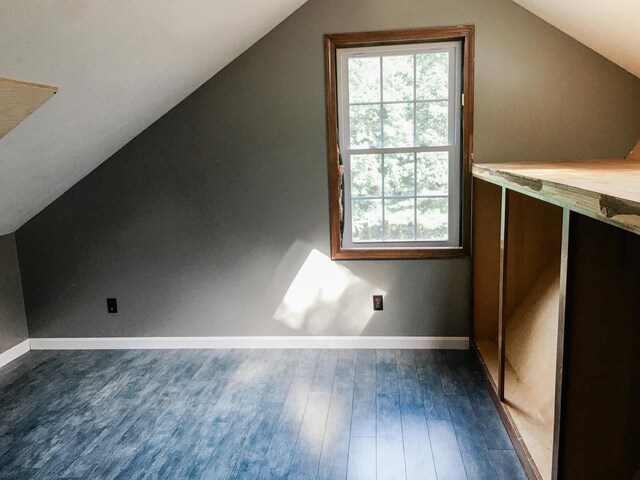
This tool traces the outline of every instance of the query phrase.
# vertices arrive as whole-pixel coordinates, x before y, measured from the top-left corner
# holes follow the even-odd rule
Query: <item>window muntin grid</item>
[[[417,248],[460,245],[460,173],[461,71],[461,42],[436,43],[426,44],[339,49],[337,53],[338,77],[339,132],[341,151],[345,165],[345,227],[343,246],[350,248]],[[385,78],[385,69],[388,65],[397,72],[400,64],[404,69],[404,76],[395,90],[391,88],[394,82]],[[420,65],[435,58],[441,75],[435,82]],[[378,184],[363,189],[361,178],[363,171]],[[398,191],[395,178],[399,173],[404,176],[404,188]],[[360,88],[353,88],[353,76],[359,77]]]

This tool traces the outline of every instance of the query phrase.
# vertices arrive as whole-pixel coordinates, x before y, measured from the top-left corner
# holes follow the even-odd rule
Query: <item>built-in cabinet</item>
[[[473,344],[486,372],[494,398],[530,478],[547,479],[640,479],[640,162],[631,154],[625,159],[600,161],[527,164],[473,165]]]

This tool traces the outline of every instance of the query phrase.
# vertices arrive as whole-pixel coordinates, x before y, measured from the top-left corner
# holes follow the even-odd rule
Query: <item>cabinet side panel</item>
[[[562,413],[559,452],[559,477],[569,479],[632,478],[640,468],[640,332],[640,236],[625,231],[572,212],[570,231],[565,326],[565,352]]]
[[[501,187],[474,178],[473,193],[473,242],[472,246],[473,264],[473,290],[474,294],[473,307],[473,332],[474,338],[488,338],[495,339],[497,334],[500,264],[500,223],[501,201]]]

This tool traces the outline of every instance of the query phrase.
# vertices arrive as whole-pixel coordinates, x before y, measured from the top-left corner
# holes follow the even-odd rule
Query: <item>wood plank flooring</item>
[[[123,350],[115,351],[83,351],[31,352],[0,370],[0,479],[346,479],[350,480],[479,479],[522,479],[526,478],[481,376],[479,363],[470,351],[390,350]]]

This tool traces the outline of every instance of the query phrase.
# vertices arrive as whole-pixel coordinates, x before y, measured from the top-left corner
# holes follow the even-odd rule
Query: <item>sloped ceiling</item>
[[[14,231],[179,102],[284,19],[307,0],[60,0],[53,2],[2,0],[0,19],[0,76],[58,86],[59,93],[0,141],[0,235]],[[639,77],[640,75],[640,0],[514,0],[519,4]]]
[[[640,0],[514,0],[514,1],[541,18],[640,78],[640,4]]]
[[[0,235],[14,231],[193,91],[303,4],[305,0],[85,0],[60,0],[53,2],[35,2],[19,0],[4,0],[0,9],[0,76],[54,85],[59,88],[58,94],[0,141]]]

